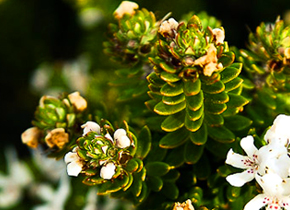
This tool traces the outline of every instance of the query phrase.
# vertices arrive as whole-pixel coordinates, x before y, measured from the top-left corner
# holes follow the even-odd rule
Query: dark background
[[[29,87],[29,81],[32,73],[40,63],[47,61],[51,62],[58,61],[70,60],[75,58],[84,51],[92,51],[94,59],[92,68],[98,72],[113,66],[102,52],[102,43],[105,39],[105,33],[108,23],[113,21],[112,13],[121,1],[105,0],[97,0],[93,3],[103,10],[104,20],[93,30],[84,30],[79,23],[76,3],[72,0],[3,0],[0,4],[0,68],[1,72],[0,83],[1,137],[1,152],[9,145],[14,145],[21,156],[28,155],[28,148],[21,143],[20,135],[23,131],[31,126],[31,122],[35,108],[38,104],[39,96],[32,93]],[[137,2],[141,8],[144,7],[156,14],[157,18],[161,18],[169,12],[173,12],[171,16],[178,20],[184,14],[191,11],[199,12],[204,11],[220,20],[226,32],[226,39],[230,46],[236,46],[240,48],[245,48],[249,30],[253,30],[262,22],[274,22],[279,14],[283,18],[284,14],[290,9],[290,0],[221,0],[217,1],[201,0],[179,0],[175,1],[161,0],[138,0]]]

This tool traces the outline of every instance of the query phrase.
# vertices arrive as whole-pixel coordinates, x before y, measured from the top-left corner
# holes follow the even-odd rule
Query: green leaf
[[[161,128],[161,126],[160,126],[162,122],[166,119],[167,116],[156,116],[154,117],[150,117],[146,118],[146,125],[152,130],[158,131],[162,131]]]
[[[244,97],[243,96],[229,93],[229,95],[228,93],[230,99],[228,103],[227,104],[228,108],[233,108],[242,107],[249,103],[249,101]]]
[[[160,91],[163,96],[176,96],[181,94],[182,92],[183,94],[183,84],[182,82],[178,82],[178,83],[173,86],[174,85],[170,85],[167,83],[163,85]]]
[[[233,90],[237,88],[241,85],[242,85],[243,81],[244,80],[238,77],[236,77],[236,78],[227,83],[225,83],[225,88],[226,92],[228,92]]]
[[[172,132],[177,130],[182,127],[183,127],[184,123],[185,113],[183,111],[180,113],[174,114],[169,116],[162,122],[161,127],[164,131],[168,132]]]
[[[184,101],[185,100],[185,96],[184,94],[180,94],[180,95],[169,97],[171,96],[163,96],[162,99],[163,103],[169,105],[175,105],[180,103]]]
[[[225,67],[226,67],[230,65],[234,62],[235,56],[235,54],[231,51],[227,52],[224,52],[220,58],[219,57],[218,63],[222,63],[224,68]]]
[[[229,127],[234,131],[239,131],[250,127],[253,122],[253,121],[248,118],[244,116],[238,115],[234,115],[236,116],[232,116],[225,118],[225,126]]]
[[[206,113],[205,116],[205,121],[209,127],[210,126],[213,127],[218,126],[222,126],[224,123],[224,118],[219,114],[215,115],[217,114],[212,114]]]
[[[110,193],[115,192],[120,190],[127,185],[129,181],[129,177],[127,176],[123,176],[122,179],[118,178],[113,181],[115,182],[108,181],[100,185],[100,187],[98,189],[98,195],[104,195]]]
[[[137,198],[137,202],[139,203],[143,202],[148,194],[147,191],[148,193],[148,189],[146,188],[148,188],[145,182],[142,182],[142,189],[140,194]]]
[[[201,117],[204,112],[204,107],[203,105],[200,107],[201,108],[195,111],[190,110],[187,106],[186,109],[186,113],[189,118],[191,121],[195,121],[201,118]]]
[[[198,179],[204,180],[208,179],[209,175],[210,177],[211,170],[210,163],[206,155],[202,155],[198,162],[195,165],[195,170],[194,170],[196,175]]]
[[[133,172],[137,171],[139,166],[138,161],[137,163],[135,159],[130,159],[126,165],[126,167],[124,169],[127,171],[132,173]]]
[[[192,142],[193,143],[197,145],[202,145],[206,143],[207,141],[207,127],[204,123],[196,132],[191,132],[190,135],[190,139]]]
[[[172,169],[174,170],[170,170],[167,174],[162,177],[163,180],[169,182],[174,182],[178,180],[180,176],[180,172],[177,170],[176,170]]]
[[[149,162],[158,161],[162,161],[166,155],[167,153],[167,149],[162,148],[160,147],[158,142],[156,141],[152,141],[152,147],[149,153],[146,158],[146,161]],[[156,139],[161,139],[163,136],[164,135],[156,134],[156,132],[153,138]]]
[[[153,191],[158,192],[162,189],[163,185],[163,182],[161,178],[157,176],[149,176],[147,180],[147,183],[148,185]]]
[[[183,110],[186,106],[186,102],[184,101],[178,104],[174,105],[170,105],[164,104],[162,101],[158,103],[154,108],[154,110],[157,114],[162,115],[171,115],[179,112]]]
[[[148,176],[162,176],[166,174],[170,171],[170,166],[167,164],[163,162],[150,162],[145,165],[146,171]]]
[[[258,97],[262,104],[266,106],[268,108],[272,110],[275,110],[277,105],[276,104],[276,99],[275,101],[276,97],[275,94],[272,93],[268,90],[262,90],[258,91]]]
[[[176,148],[172,149],[171,148],[168,152],[165,160],[165,162],[171,166],[172,167],[176,168],[182,166],[184,162],[184,147],[183,145]]]
[[[195,121],[191,121],[189,117],[187,116],[189,115],[186,115],[185,120],[185,126],[189,131],[194,132],[198,130],[201,126],[203,122],[204,116],[203,114],[199,119]]]
[[[203,91],[200,91],[197,95],[191,96],[187,96],[186,99],[187,105],[189,109],[193,111],[198,111],[196,110],[200,109],[203,104],[204,94],[203,96]]]
[[[158,92],[148,91],[147,93],[150,97],[151,98],[156,101],[158,102],[161,101],[163,96]]]
[[[133,182],[134,179],[132,174],[130,173],[126,174],[127,177],[128,175],[129,180],[126,186],[124,186],[123,191],[127,191],[131,186]]]
[[[149,100],[145,102],[145,104],[146,106],[149,110],[154,111],[154,107],[156,106],[158,102],[152,99],[153,100]]]
[[[174,72],[175,74],[178,70],[173,67],[174,66],[168,65],[168,64],[164,62],[160,62],[159,64],[160,66],[165,72],[174,74]]]
[[[233,64],[227,67],[221,72],[220,73],[221,77],[221,81],[224,83],[226,83],[234,79],[241,73],[242,67],[242,63],[233,63]]]
[[[179,192],[179,191],[176,185],[174,184],[176,183],[168,182],[164,182],[163,188],[162,188],[161,192],[168,198],[172,200],[176,200],[178,198]]]
[[[160,75],[161,79],[162,79],[167,82],[176,82],[180,80],[181,79],[178,75],[170,73],[168,73],[164,71],[163,72],[162,71]]]
[[[194,144],[190,141],[188,141],[185,146],[184,155],[185,162],[189,164],[193,164],[197,163],[203,153],[204,147],[204,145],[198,145]]]
[[[151,148],[151,133],[148,127],[146,126],[144,126],[141,130],[138,136],[138,141],[136,155],[137,158],[144,159],[147,155],[149,152]]]
[[[130,189],[131,189],[132,192],[134,196],[138,197],[141,193],[142,189],[142,183],[145,179],[146,175],[146,170],[144,168],[140,171],[142,172],[137,173],[133,173],[133,177],[134,179]]]
[[[195,81],[189,80],[184,82],[184,93],[186,96],[190,96],[195,95],[199,93],[201,89],[201,83],[200,79],[198,79]]]
[[[208,125],[208,135],[215,140],[218,141],[222,143],[230,143],[234,141],[235,139],[235,135],[228,129],[224,126],[218,127],[209,127]]]
[[[159,143],[160,147],[168,149],[174,148],[179,146],[184,143],[187,139],[189,135],[188,131],[184,128],[182,128],[178,130],[171,133],[166,134],[160,141]]]
[[[202,90],[206,93],[211,94],[215,94],[220,93],[225,90],[225,86],[223,82],[219,81],[217,81],[214,83],[209,85],[202,83]]]
[[[204,103],[205,107],[205,112],[208,113],[217,115],[222,113],[227,109],[227,105],[225,104],[219,104],[211,103],[211,102],[207,100],[206,99]]]
[[[229,100],[228,94],[224,91],[220,92],[222,93],[212,94],[205,94],[205,96],[206,100],[212,103],[218,104],[222,104],[228,102]]]

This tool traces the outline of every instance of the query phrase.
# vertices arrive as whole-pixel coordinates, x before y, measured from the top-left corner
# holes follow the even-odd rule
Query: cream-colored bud
[[[192,203],[190,199],[186,200],[186,201],[182,203],[176,202],[174,206],[173,210],[194,210],[194,206],[193,208]]]
[[[69,176],[78,176],[78,175],[82,170],[84,163],[81,158],[80,158],[76,152],[69,152],[65,155],[64,160],[67,165],[67,172]]]
[[[216,29],[212,29],[213,34],[215,38],[215,43],[218,44],[223,44],[224,42],[225,37],[225,33],[224,30],[223,30],[219,28],[214,28]]]
[[[167,34],[172,37],[176,36],[174,31],[176,31],[179,24],[174,18],[170,18],[169,20],[166,20],[162,22],[159,29],[159,33],[161,33],[164,37]]]
[[[62,148],[63,148],[65,144],[69,142],[69,134],[65,132],[65,129],[63,128],[57,128],[52,130],[46,135],[45,140],[46,144],[51,148],[55,146],[56,146],[61,149]]]
[[[79,92],[76,92],[69,94],[68,97],[73,106],[77,109],[75,110],[81,111],[85,110],[87,107],[87,101],[81,96]]]
[[[100,128],[99,124],[98,124],[95,122],[91,121],[87,121],[86,123],[81,126],[81,128],[85,129],[83,131],[83,135],[84,137],[87,133],[91,132],[95,132],[99,134],[100,134]]]
[[[114,11],[113,15],[114,15],[116,19],[120,19],[126,14],[132,15],[135,14],[135,10],[139,8],[139,5],[137,3],[129,1],[122,1],[118,8]]]
[[[126,136],[126,131],[123,129],[117,129],[114,134],[114,139],[116,142],[116,146],[120,148],[125,148],[130,146],[131,145],[131,141],[127,135]]]
[[[35,127],[32,127],[23,132],[21,136],[22,142],[32,148],[36,148],[38,145],[38,141],[42,134],[42,132],[39,128]]]
[[[114,163],[110,162],[103,166],[102,167],[100,171],[100,175],[103,179],[107,179],[108,180],[112,178],[114,176],[116,167]]]

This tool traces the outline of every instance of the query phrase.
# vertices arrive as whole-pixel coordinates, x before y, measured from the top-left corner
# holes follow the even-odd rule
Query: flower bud
[[[116,19],[120,19],[126,14],[133,15],[135,14],[135,10],[139,8],[138,4],[134,2],[128,1],[122,1],[118,8],[113,12],[115,13],[113,13]]]
[[[162,22],[159,29],[159,33],[163,35],[164,36],[169,35],[170,37],[174,37],[175,35],[174,31],[176,31],[179,23],[173,18],[168,19],[170,20],[166,20]]]
[[[110,162],[111,163],[108,163],[102,167],[100,171],[100,175],[103,179],[107,179],[108,180],[112,178],[115,173],[116,165],[115,167],[114,163]]]
[[[130,146],[131,145],[131,141],[126,134],[126,131],[123,129],[117,129],[114,134],[114,139],[116,142],[116,146],[120,148],[125,148]]]
[[[28,129],[22,133],[21,138],[23,143],[28,145],[28,146],[32,148],[36,148],[38,145],[38,140],[42,134],[42,132],[39,128],[35,127],[32,127]]]
[[[225,33],[224,30],[223,30],[219,28],[214,28],[216,29],[212,29],[213,34],[215,38],[215,43],[218,44],[223,44],[224,42],[225,37]]]
[[[70,101],[76,109],[76,110],[82,112],[80,111],[84,111],[87,107],[87,101],[81,96],[79,92],[75,92],[70,94],[69,93],[68,97]]]
[[[69,152],[65,155],[64,160],[67,165],[67,172],[69,176],[73,176],[77,177],[78,175],[82,170],[83,164],[83,162],[76,152]]]
[[[83,136],[84,136],[88,133],[92,131],[92,132],[96,132],[96,133],[100,134],[100,128],[99,124],[98,124],[95,122],[91,121],[87,121],[86,123],[81,126],[81,128],[85,129],[83,131]]]
[[[63,148],[65,144],[69,142],[69,137],[68,133],[66,133],[64,128],[56,128],[51,131],[46,135],[45,140],[46,144],[51,148],[55,146],[56,146],[61,149]]]
[[[189,198],[186,202],[182,203],[176,202],[174,205],[174,206],[173,210],[194,210],[194,206],[193,208],[192,203],[190,199]]]

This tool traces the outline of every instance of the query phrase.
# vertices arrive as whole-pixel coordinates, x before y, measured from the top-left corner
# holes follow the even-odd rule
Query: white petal
[[[117,129],[114,133],[114,139],[116,139],[122,136],[126,135],[126,131],[123,129]]]
[[[274,140],[275,138],[276,140],[278,139],[280,140],[282,144],[287,145],[290,137],[290,116],[285,115],[283,114],[279,114],[274,121],[272,126],[271,127],[266,133],[264,137],[265,140],[270,142]]]
[[[100,128],[99,124],[98,124],[95,122],[91,121],[87,121],[86,123],[81,126],[81,128],[85,129],[83,131],[83,136],[92,131],[97,133],[100,134]]]
[[[122,136],[117,139],[116,140],[116,146],[120,148],[125,148],[130,146],[131,144],[131,143],[130,139],[126,136]]]
[[[245,205],[244,210],[258,210],[262,207],[265,206],[264,199],[266,196],[264,194],[260,194],[258,195],[251,200]]]
[[[250,169],[248,170],[243,171],[245,172],[237,173],[233,174],[226,177],[226,179],[232,186],[239,187],[243,186],[244,184],[254,179],[254,174]]]
[[[77,162],[72,162],[68,164],[67,167],[67,172],[69,176],[73,176],[77,177],[78,175],[82,170],[82,164],[81,164]]]
[[[114,141],[110,134],[108,132],[104,137],[111,141],[113,144]]]
[[[241,146],[248,156],[252,158],[253,156],[258,150],[255,146],[254,143],[254,138],[250,135],[246,137],[241,139],[240,144]]]
[[[108,179],[108,180],[112,178],[115,173],[116,165],[115,167],[114,163],[111,162],[107,164],[101,168],[100,172],[100,176],[104,179]]]
[[[250,158],[246,157],[248,156],[244,156],[234,152],[232,151],[234,150],[230,149],[227,155],[226,161],[224,161],[228,164],[233,166],[237,168],[246,169],[250,167],[248,166],[247,166],[243,163]]]
[[[66,164],[67,164],[71,162],[73,162],[79,160],[79,158],[77,154],[78,153],[70,152],[69,152],[65,155],[64,160]]]

